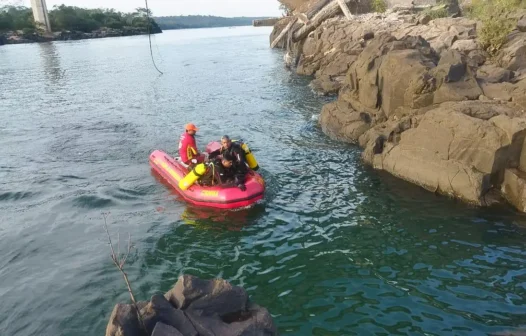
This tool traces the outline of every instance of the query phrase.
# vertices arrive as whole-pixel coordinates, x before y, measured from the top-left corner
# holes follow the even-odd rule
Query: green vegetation
[[[520,0],[472,0],[471,6],[467,10],[467,14],[474,19],[481,21],[482,27],[478,33],[479,39],[484,47],[490,55],[495,56],[497,53],[507,41],[507,37],[515,27],[517,22],[517,18],[513,18],[513,14],[522,9],[526,9],[526,1]]]
[[[32,10],[29,8],[18,6],[11,6],[7,7],[0,7],[0,31],[5,30],[22,30],[26,28],[31,29],[35,29],[35,23],[34,25]]]
[[[374,12],[380,13],[384,13],[387,9],[387,4],[385,0],[371,0],[371,7]]]
[[[146,32],[148,28],[148,20],[146,8],[137,8],[135,13],[123,13],[108,9],[87,9],[62,5],[56,6],[49,12],[49,18],[53,31],[79,31],[88,33],[103,28],[107,28],[122,29],[126,27],[137,28]],[[32,9],[20,6],[6,6],[0,8],[0,31],[18,30],[35,31],[37,28],[33,19]],[[150,19],[152,30],[152,34],[162,32],[154,19]]]
[[[435,7],[428,8],[424,10],[424,14],[429,15],[430,19],[432,20],[440,18],[444,18],[449,16],[447,5],[443,4]]]
[[[174,29],[204,28],[217,27],[244,26],[251,26],[253,20],[264,19],[267,17],[238,17],[230,18],[211,16],[191,15],[189,16],[177,16],[155,17],[155,20],[158,24],[160,28],[165,30]]]

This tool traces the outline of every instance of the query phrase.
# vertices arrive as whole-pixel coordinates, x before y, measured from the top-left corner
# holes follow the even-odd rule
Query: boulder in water
[[[138,318],[131,305],[118,304],[114,309],[107,328],[106,336],[166,336],[170,335],[197,336],[211,335],[218,336],[247,336],[258,335],[267,336],[278,335],[271,316],[267,310],[249,302],[247,293],[242,287],[234,286],[222,279],[205,280],[189,275],[183,275],[169,292],[164,295],[154,295],[148,303],[144,302],[138,304],[146,332],[140,327]]]
[[[227,315],[221,318],[217,316],[207,316],[201,315],[195,312],[190,312],[189,317],[201,336],[259,336],[278,335],[270,314],[266,309],[253,304],[245,311]]]
[[[198,335],[195,329],[182,310],[174,308],[164,296],[160,295],[154,295],[148,305],[141,310],[141,315],[143,319],[145,327],[149,334],[152,333],[157,323],[161,322],[177,329],[185,336],[196,336]]]
[[[246,292],[243,288],[237,286],[233,286],[228,282],[222,279],[206,280],[202,280],[196,277],[188,275],[185,275],[180,277],[174,288],[166,294],[166,298],[174,305],[180,309],[198,310],[201,314],[208,315],[217,315],[222,316],[240,311],[246,310],[248,300],[248,296]]]

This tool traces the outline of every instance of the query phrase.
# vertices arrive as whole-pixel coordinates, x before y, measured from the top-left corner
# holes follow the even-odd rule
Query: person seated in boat
[[[181,135],[179,143],[179,155],[182,163],[187,166],[203,161],[203,156],[199,152],[196,144],[195,135],[198,129],[193,123],[185,124],[185,132]]]
[[[205,174],[199,180],[201,185],[210,186],[216,185],[229,186],[235,186],[244,191],[246,190],[245,181],[245,174],[239,174],[234,167],[234,158],[230,153],[225,153],[222,157],[218,157],[208,163],[208,168]]]
[[[238,175],[243,176],[243,181],[248,171],[248,168],[245,157],[245,152],[238,143],[232,141],[228,135],[224,135],[221,139],[221,155],[230,154],[233,158],[233,167]]]

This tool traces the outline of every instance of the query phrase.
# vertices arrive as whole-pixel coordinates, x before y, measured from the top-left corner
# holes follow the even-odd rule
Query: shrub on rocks
[[[496,55],[498,52],[508,40],[508,35],[517,27],[517,18],[514,16],[518,11],[526,9],[526,2],[522,0],[472,0],[471,6],[467,7],[467,14],[476,19],[482,22],[482,26],[479,32],[479,38],[486,50],[492,55]]]

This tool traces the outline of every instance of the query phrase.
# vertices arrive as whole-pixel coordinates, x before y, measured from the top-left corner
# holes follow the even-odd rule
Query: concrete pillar
[[[45,31],[47,33],[51,33],[51,27],[48,15],[47,5],[46,4],[46,0],[31,0],[31,4],[33,12],[35,23],[40,24]]]

